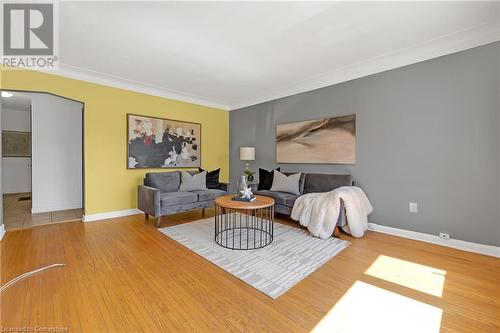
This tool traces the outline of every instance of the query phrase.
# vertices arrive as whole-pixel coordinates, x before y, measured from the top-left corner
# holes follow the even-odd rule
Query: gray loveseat
[[[145,174],[144,185],[138,185],[138,209],[144,212],[147,220],[150,214],[157,218],[157,226],[159,226],[161,216],[172,214],[179,212],[213,207],[215,198],[227,194],[227,184],[223,183],[219,183],[217,188],[211,188],[207,190],[202,190],[186,192],[182,192],[178,191],[181,181],[181,175],[180,171],[174,171],[170,172],[163,172],[149,173]]]
[[[276,212],[281,214],[290,215],[294,204],[297,198],[301,195],[309,193],[327,192],[342,186],[352,186],[354,183],[351,175],[328,174],[308,173],[302,173],[299,182],[299,187],[300,195],[283,192],[276,192],[268,190],[259,190],[255,191],[255,194],[271,197],[275,200],[275,208]],[[345,224],[345,211],[342,201],[341,206],[340,213],[337,225],[341,226]],[[290,175],[292,173],[285,173],[286,175]]]

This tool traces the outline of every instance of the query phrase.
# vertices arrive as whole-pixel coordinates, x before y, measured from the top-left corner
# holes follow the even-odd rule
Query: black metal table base
[[[215,242],[221,246],[233,250],[249,250],[262,248],[270,244],[273,240],[274,214],[274,206],[250,210],[238,209],[231,209],[222,207],[215,205]]]

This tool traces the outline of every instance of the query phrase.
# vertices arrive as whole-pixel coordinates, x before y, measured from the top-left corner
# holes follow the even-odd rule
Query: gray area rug
[[[253,287],[270,297],[275,299],[313,272],[348,246],[349,242],[334,238],[324,240],[310,236],[307,231],[277,223],[274,224],[274,241],[266,247],[261,249],[244,251],[240,250],[230,250],[217,245],[214,240],[214,217],[188,223],[159,229],[164,234]]]

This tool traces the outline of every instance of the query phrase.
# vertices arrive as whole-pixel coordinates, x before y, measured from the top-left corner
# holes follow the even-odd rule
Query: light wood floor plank
[[[133,216],[89,223],[73,222],[47,225],[24,230],[8,231],[1,243],[1,284],[26,271],[54,263],[66,263],[65,267],[43,272],[16,284],[1,295],[1,327],[43,326],[50,327],[68,327],[71,332],[310,332],[348,290],[358,281],[443,309],[441,332],[500,332],[500,263],[498,259],[378,233],[370,232],[362,239],[354,239],[343,234],[340,236],[353,244],[279,298],[273,300],[160,233],[154,227],[154,220],[145,221],[142,215]],[[381,255],[446,271],[443,293],[440,297],[366,274],[367,270]],[[162,227],[193,221],[201,218],[200,212],[189,212],[162,218]],[[287,220],[279,219],[280,224],[296,225]]]

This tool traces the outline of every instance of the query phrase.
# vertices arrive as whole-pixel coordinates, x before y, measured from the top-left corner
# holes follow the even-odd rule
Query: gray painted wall
[[[378,224],[437,235],[440,231],[449,233],[452,238],[500,246],[500,165],[499,112],[500,42],[484,46],[316,90],[233,111],[230,112],[231,174],[233,185],[244,168],[244,162],[239,161],[238,150],[241,145],[256,146],[256,160],[250,166],[256,171],[258,167],[273,168],[278,165],[275,159],[275,124],[357,113],[357,149],[355,165],[281,164],[282,170],[333,173],[352,173],[357,184],[365,190],[375,209],[368,220]],[[418,202],[418,214],[409,214],[409,202]]]

